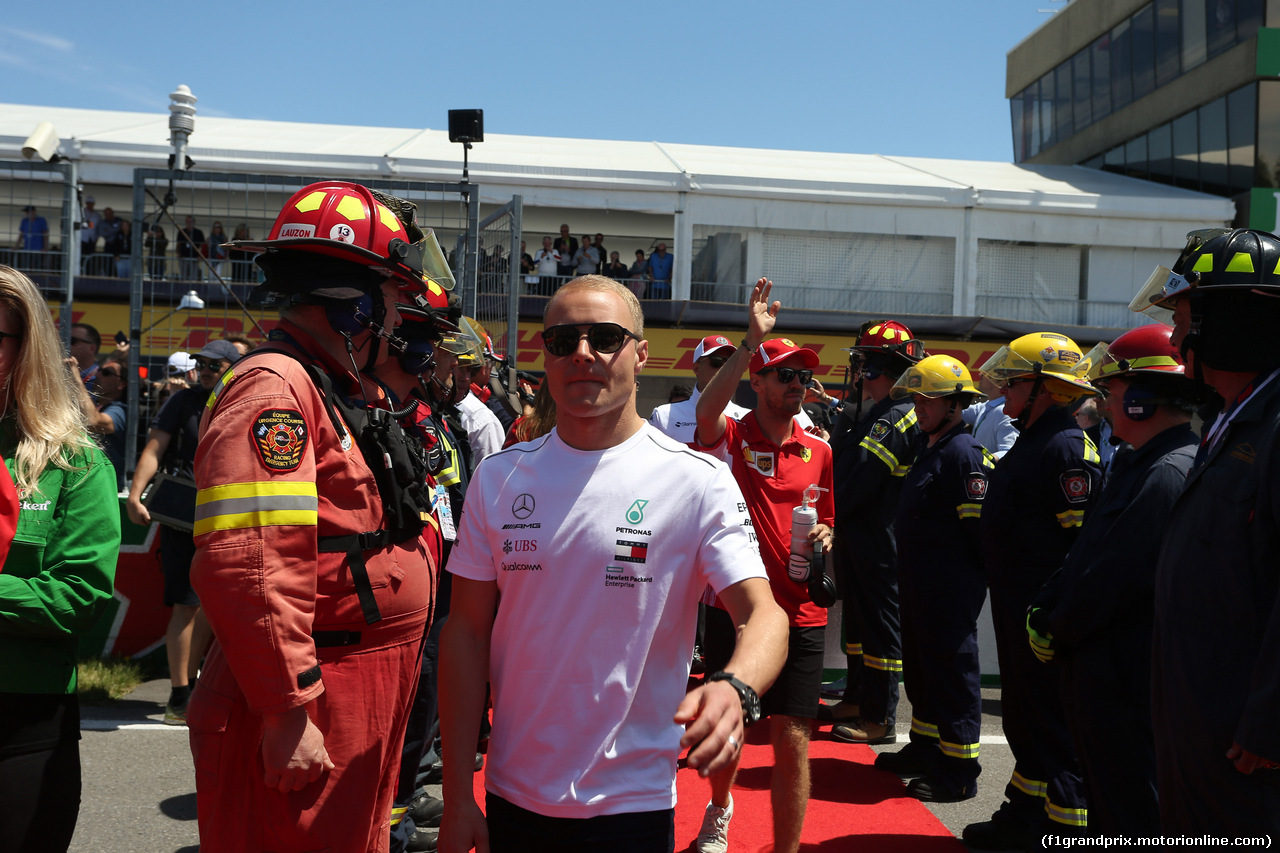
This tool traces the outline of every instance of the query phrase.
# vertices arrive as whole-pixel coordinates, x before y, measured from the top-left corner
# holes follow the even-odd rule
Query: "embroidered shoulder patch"
[[[309,437],[308,426],[298,410],[278,409],[268,409],[259,414],[252,425],[251,438],[265,467],[274,472],[289,472],[298,468]]]
[[[869,433],[869,437],[874,440],[879,441],[888,435],[891,429],[890,424],[886,421],[882,420],[878,420],[872,427]]]
[[[1064,495],[1069,503],[1080,503],[1088,500],[1090,491],[1090,482],[1087,473],[1081,469],[1072,469],[1063,473],[1060,478],[1061,487]]]
[[[978,472],[974,472],[966,475],[965,485],[966,493],[968,498],[973,501],[979,501],[984,500],[988,485],[986,476]]]

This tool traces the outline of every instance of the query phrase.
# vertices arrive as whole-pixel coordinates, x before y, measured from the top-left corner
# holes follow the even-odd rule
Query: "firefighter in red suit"
[[[415,449],[385,412],[363,406],[378,386],[360,375],[384,362],[395,344],[396,302],[422,290],[421,251],[401,221],[364,186],[330,181],[305,187],[288,201],[265,241],[236,246],[256,251],[266,279],[259,292],[278,301],[282,320],[265,347],[244,358],[218,381],[204,415],[195,469],[198,490],[192,582],[203,600],[216,638],[192,701],[188,722],[196,774],[201,849],[209,853],[260,851],[386,851],[401,741],[418,674],[421,637],[431,616],[435,579],[419,510],[424,487],[392,483],[395,467],[407,467]]]

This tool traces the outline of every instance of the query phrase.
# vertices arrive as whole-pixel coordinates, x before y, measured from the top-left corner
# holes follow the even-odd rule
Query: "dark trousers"
[[[1084,825],[1086,802],[1084,788],[1062,706],[1059,666],[1040,662],[1030,649],[1026,627],[1026,610],[1038,588],[993,585],[990,589],[993,620],[1001,678],[1001,706],[1004,733],[1015,758],[1014,774],[1005,792],[1010,801],[1005,816],[1034,828],[1048,818],[1045,831],[1078,829]],[[1109,725],[1109,719],[1096,724]]]
[[[421,666],[418,683],[405,731],[393,818],[401,818],[391,826],[390,853],[402,853],[415,829],[415,824],[405,811],[419,786],[419,777],[425,771],[420,767],[425,755],[432,754],[431,733],[435,728],[438,717],[438,680],[439,638],[448,615],[451,589],[451,575],[446,571],[441,571],[433,622],[423,640]]]
[[[0,853],[64,853],[69,847],[77,821],[81,798],[81,770],[79,750],[79,717],[77,697],[73,695],[20,694],[0,693]]]
[[[856,610],[856,619],[860,633],[862,657],[861,691],[857,698],[861,715],[864,719],[877,723],[895,720],[899,696],[899,682],[902,670],[902,651],[896,566],[855,559],[853,565],[852,601]]]
[[[486,793],[486,813],[491,853],[597,853],[602,850],[611,853],[674,853],[674,809],[600,816],[582,819],[549,817],[519,807],[492,793]]]
[[[1085,783],[1089,805],[1089,835],[1158,836],[1160,827],[1150,695],[1151,639],[1153,628],[1150,619],[1137,618],[1123,629],[1094,636],[1068,653],[1058,652],[1063,668],[1063,698],[1066,715]]]
[[[935,766],[930,774],[954,793],[974,787],[981,770],[978,758],[981,720],[980,668],[978,651],[976,621],[986,594],[985,586],[948,590],[951,594],[939,596],[936,584],[925,579],[917,585],[902,577],[901,621],[903,644],[904,681],[912,706],[911,741],[927,744],[937,751],[932,760]]]
[[[844,701],[857,704],[861,698],[863,661],[862,657],[861,630],[859,624],[859,612],[855,597],[856,580],[853,573],[852,557],[846,537],[837,536],[833,541],[833,571],[841,597],[841,620],[844,650],[847,663],[847,674]]]

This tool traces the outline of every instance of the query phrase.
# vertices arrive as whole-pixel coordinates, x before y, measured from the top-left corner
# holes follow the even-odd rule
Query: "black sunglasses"
[[[553,326],[541,332],[546,350],[553,356],[562,357],[572,355],[584,335],[592,349],[598,353],[611,354],[619,351],[625,344],[628,338],[640,340],[638,336],[616,323],[596,323],[578,325],[570,324]],[[585,333],[581,327],[586,326]]]
[[[767,368],[759,371],[760,374],[771,373],[775,373],[781,383],[788,384],[798,376],[802,385],[806,385],[813,377],[813,370],[806,369],[785,368]]]
[[[711,366],[717,369],[722,368],[727,361],[727,358],[716,356],[707,356],[706,359]]]
[[[209,369],[210,370],[219,370],[221,367],[221,360],[211,360],[200,358],[196,358],[194,359],[197,370]]]
[[[98,374],[102,376],[119,378],[122,374],[118,371],[114,370],[110,370],[106,368],[99,368]]]

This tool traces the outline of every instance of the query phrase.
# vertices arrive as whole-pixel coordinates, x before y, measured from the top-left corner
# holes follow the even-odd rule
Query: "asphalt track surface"
[[[147,681],[122,701],[109,706],[82,707],[82,758],[83,798],[71,850],[80,853],[195,853],[198,849],[194,780],[186,728],[163,725],[163,707],[170,685],[165,680]],[[1003,799],[1003,791],[1014,763],[1001,731],[999,690],[984,689],[981,761],[983,768],[977,797],[958,804],[931,804],[930,809],[957,838],[967,823],[987,820]],[[911,708],[904,697],[898,712],[899,744],[872,748],[895,751],[906,743]],[[826,726],[815,737],[828,737]]]

